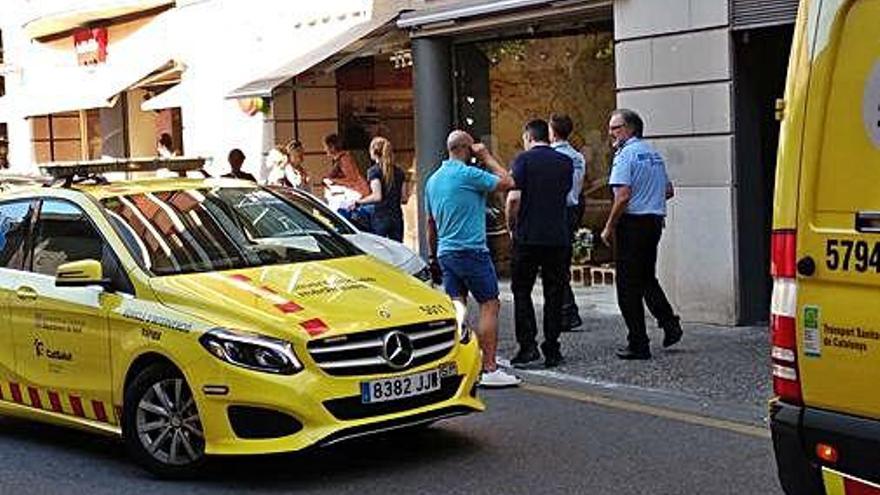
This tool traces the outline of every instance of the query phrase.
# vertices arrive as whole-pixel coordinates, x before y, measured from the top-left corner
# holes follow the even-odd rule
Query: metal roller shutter
[[[794,23],[797,13],[799,0],[731,0],[732,24],[734,29],[748,29]]]

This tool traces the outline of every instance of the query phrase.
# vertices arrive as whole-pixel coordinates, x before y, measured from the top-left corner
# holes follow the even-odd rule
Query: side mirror
[[[92,259],[78,261],[62,264],[57,268],[56,273],[55,285],[58,287],[82,287],[96,285],[106,288],[110,287],[110,280],[103,277],[103,270],[100,262]]]

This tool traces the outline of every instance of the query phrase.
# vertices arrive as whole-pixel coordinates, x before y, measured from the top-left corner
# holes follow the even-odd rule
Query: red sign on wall
[[[96,28],[85,28],[76,30],[73,34],[74,46],[79,65],[89,65],[103,63],[106,59],[107,52],[108,34],[107,28],[102,27]]]

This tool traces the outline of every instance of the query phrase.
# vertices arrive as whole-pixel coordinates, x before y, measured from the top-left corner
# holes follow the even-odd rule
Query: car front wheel
[[[177,478],[193,476],[205,461],[205,445],[202,425],[193,395],[181,372],[169,364],[159,363],[146,367],[131,382],[125,392],[122,427],[124,439],[129,453],[150,472],[162,478]]]

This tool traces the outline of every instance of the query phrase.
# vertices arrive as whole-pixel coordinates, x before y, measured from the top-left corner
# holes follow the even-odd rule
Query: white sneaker
[[[520,378],[514,375],[508,373],[499,368],[491,372],[482,372],[479,386],[485,388],[502,388],[518,386],[521,382]]]

